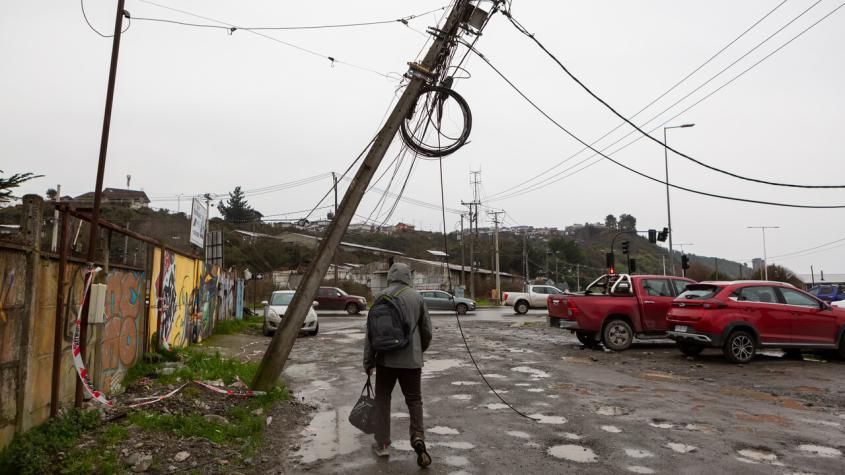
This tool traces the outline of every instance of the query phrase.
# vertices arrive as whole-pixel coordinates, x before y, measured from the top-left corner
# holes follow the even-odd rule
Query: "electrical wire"
[[[100,36],[104,38],[110,38],[114,37],[114,34],[105,34],[96,29],[92,24],[87,16],[84,5],[84,0],[80,0],[80,4],[82,15],[86,23],[90,29]],[[123,13],[127,21],[127,26],[121,31],[121,35],[122,34],[127,32],[131,25],[131,18],[127,15],[125,9]]]
[[[354,160],[350,164],[340,177],[338,181],[344,179],[349,172],[354,166],[363,156],[370,148],[375,141],[378,135],[375,135]],[[318,202],[314,207],[303,219],[307,221],[307,220],[318,208],[327,197],[331,194],[334,189],[334,184]]]
[[[203,24],[184,22],[170,19],[139,17],[134,17],[134,20],[166,23],[184,26],[205,28],[222,29],[233,33],[238,30],[243,30],[256,31],[260,30],[273,31],[306,30],[331,29],[381,25],[400,23],[407,26],[408,22],[423,16],[443,10],[448,6],[444,6],[421,13],[404,16],[397,19],[369,21],[353,23],[314,25],[281,26],[259,27],[243,27],[227,26],[212,24]]]
[[[530,33],[508,12],[503,12],[517,30],[529,38],[542,50],[574,81],[591,96],[603,105],[614,114],[649,139],[678,155],[708,169],[736,178],[747,181],[774,186],[810,189],[843,189],[845,185],[807,185],[775,182],[744,176],[707,164],[673,148],[659,139],[651,135],[617,110],[594,92],[576,76],[541,42],[537,39],[535,35]],[[820,0],[808,8],[804,13],[818,4]],[[828,16],[845,5],[843,3],[832,12]]]
[[[371,68],[340,60],[333,56],[318,52],[278,38],[269,35],[260,31],[246,29],[247,32],[289,47],[319,58],[329,60],[332,66],[336,64],[342,65],[377,75],[395,81],[395,77],[390,74],[380,72]],[[229,28],[231,32],[239,28],[233,24],[213,18],[207,17],[184,10],[156,3],[149,0],[138,0],[141,2],[161,8],[209,21],[225,25]]]
[[[762,17],[757,20],[750,26],[689,73],[679,80],[668,89],[652,100],[631,116],[632,119],[638,116],[673,91],[719,56],[730,47],[742,38],[787,2],[789,0],[783,0],[782,2],[769,11]],[[588,149],[585,147],[580,150],[566,159],[522,182],[508,188],[491,196],[491,198],[505,194],[549,173]],[[620,122],[618,125],[591,143],[595,145],[625,125],[625,122]],[[719,74],[723,73],[728,68],[724,68]],[[658,116],[667,111],[663,110]],[[655,117],[645,123],[651,122]]]
[[[733,83],[796,40],[833,14],[845,4],[842,4],[810,25],[769,53],[714,90],[704,96],[689,106],[650,130],[649,132],[653,132],[668,123],[687,112]],[[515,197],[538,190],[559,182],[601,162],[603,157],[596,153],[577,163],[573,166],[563,170],[521,191],[504,196],[497,196],[491,201],[498,201]],[[607,154],[613,155],[641,140],[645,136],[639,136],[616,150]],[[609,150],[612,146],[637,132],[633,130],[602,149],[602,152]],[[595,157],[599,157],[599,159],[567,175],[559,176],[564,173],[586,162]],[[651,122],[677,104],[677,102],[670,107],[659,113],[645,123]],[[579,152],[564,160],[561,164],[578,155]],[[583,150],[590,150],[588,146]]]
[[[700,195],[727,200],[781,207],[812,209],[843,209],[845,205],[806,205],[765,201],[717,194],[698,190],[678,185],[653,177],[620,162],[603,153],[570,131],[549,115],[523,92],[496,67],[492,64],[488,58],[474,48],[475,53],[486,63],[512,88],[527,102],[555,126],[575,140],[589,148],[595,153],[630,172],[652,181],[677,189]]]
[[[839,239],[819,245],[798,251],[791,252],[779,255],[771,256],[770,255],[769,259],[781,258],[794,256],[795,257],[800,257],[799,254],[804,254],[810,251],[815,251],[820,249],[831,245],[840,243],[845,242],[845,237]],[[822,249],[822,251],[827,251],[827,249]]]

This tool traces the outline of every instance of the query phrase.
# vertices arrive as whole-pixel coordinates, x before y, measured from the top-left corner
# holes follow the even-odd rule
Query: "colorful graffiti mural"
[[[145,308],[145,276],[144,272],[118,271],[112,270],[106,277],[106,295],[105,320],[100,351],[100,387],[104,390],[114,389],[122,380],[126,372],[140,356],[142,345],[138,337],[143,320]]]

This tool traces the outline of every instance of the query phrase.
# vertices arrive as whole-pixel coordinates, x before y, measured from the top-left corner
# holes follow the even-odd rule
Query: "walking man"
[[[376,376],[375,401],[379,414],[379,427],[375,432],[374,452],[381,457],[389,457],[390,435],[390,416],[391,394],[397,381],[405,398],[410,417],[409,431],[411,444],[417,455],[417,462],[420,467],[426,467],[432,463],[424,442],[423,409],[421,385],[421,370],[423,366],[423,352],[427,350],[432,338],[431,321],[423,299],[411,286],[411,268],[405,263],[394,263],[387,274],[388,288],[378,296],[368,317],[368,336],[365,340],[363,363],[366,373],[370,376],[375,368]],[[382,317],[377,316],[380,312],[376,307],[379,303],[379,299],[385,299],[395,303],[402,321],[402,327],[408,342],[405,346],[387,351],[376,351],[373,344],[370,340],[375,326],[384,325]]]

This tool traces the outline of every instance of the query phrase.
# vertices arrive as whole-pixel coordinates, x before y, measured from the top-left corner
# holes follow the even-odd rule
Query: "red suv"
[[[845,357],[845,343],[842,338],[845,327],[845,309],[834,308],[810,294],[800,290],[789,284],[767,281],[738,281],[734,282],[705,282],[689,285],[684,292],[675,299],[667,317],[670,326],[668,336],[677,342],[680,350],[687,355],[698,355],[707,347],[722,348],[725,358],[734,363],[746,363],[752,360],[757,348],[779,348],[788,351],[799,351],[803,349],[827,349],[838,350],[839,355]]]
[[[350,295],[341,289],[336,287],[320,287],[317,294],[316,299],[319,310],[344,310],[351,315],[357,315],[363,310],[367,310],[367,301],[363,296]]]

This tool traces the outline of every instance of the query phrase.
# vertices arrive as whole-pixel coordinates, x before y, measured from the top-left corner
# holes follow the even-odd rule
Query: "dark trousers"
[[[409,433],[411,441],[424,438],[423,421],[423,408],[421,388],[421,369],[390,368],[377,365],[376,372],[375,400],[380,416],[380,428],[374,434],[376,442],[380,444],[390,444],[390,417],[391,395],[397,381],[398,381],[409,411],[410,419]]]

